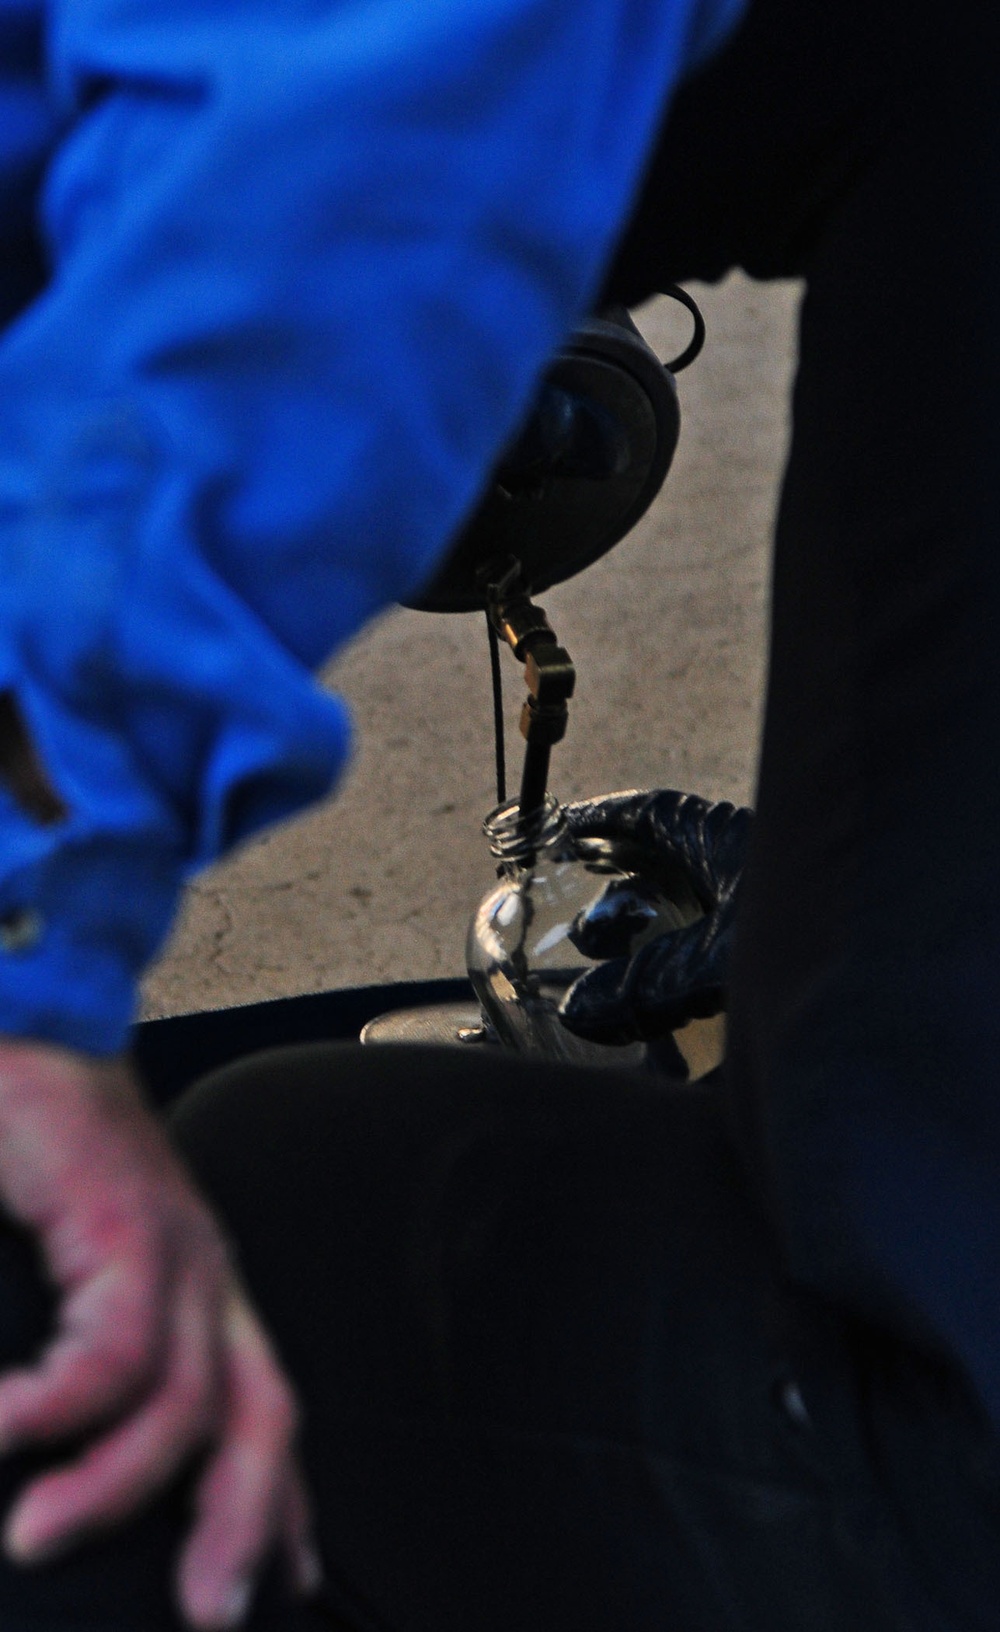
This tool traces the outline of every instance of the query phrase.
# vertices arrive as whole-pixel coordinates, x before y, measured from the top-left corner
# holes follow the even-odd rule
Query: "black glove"
[[[726,802],[709,803],[697,796],[668,790],[615,794],[566,806],[569,828],[575,838],[603,837],[646,855],[651,874],[660,866],[682,867],[706,914],[680,930],[668,932],[647,943],[630,959],[615,957],[579,978],[566,993],[558,1011],[569,1030],[594,1041],[612,1044],[664,1036],[689,1019],[717,1014],[724,1005],[739,880],[748,847],[753,812]],[[602,956],[599,941],[589,938],[584,950],[593,956]]]

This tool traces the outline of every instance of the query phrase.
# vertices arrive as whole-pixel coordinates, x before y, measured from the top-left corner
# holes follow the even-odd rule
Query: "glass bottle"
[[[630,956],[652,938],[695,921],[703,911],[682,868],[668,878],[643,876],[636,858],[608,839],[574,839],[562,808],[550,794],[541,808],[525,821],[516,801],[500,806],[487,817],[483,829],[498,865],[499,884],[485,895],[471,919],[467,942],[468,973],[486,1019],[503,1046],[581,1064],[644,1065],[647,1057],[646,1044],[601,1045],[576,1036],[561,1021],[557,1007],[572,982],[607,957]]]

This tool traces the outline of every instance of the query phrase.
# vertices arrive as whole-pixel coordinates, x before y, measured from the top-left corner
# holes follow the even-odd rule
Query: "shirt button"
[[[788,1419],[798,1428],[808,1428],[812,1426],[812,1421],[797,1382],[793,1379],[785,1379],[776,1390],[778,1404]]]
[[[12,909],[0,917],[0,950],[12,954],[28,952],[36,946],[41,938],[44,926],[41,916],[30,908]]]

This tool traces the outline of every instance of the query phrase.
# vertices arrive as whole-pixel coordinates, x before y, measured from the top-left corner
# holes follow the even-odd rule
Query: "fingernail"
[[[11,1518],[4,1529],[2,1538],[3,1552],[14,1562],[27,1562],[31,1552],[29,1539],[27,1544],[22,1530],[15,1518]]]
[[[235,1628],[243,1622],[249,1608],[253,1587],[252,1580],[244,1579],[235,1584],[230,1591],[224,1603],[222,1613],[222,1625],[226,1628]]]
[[[20,1521],[16,1513],[3,1532],[3,1550],[13,1563],[25,1565],[47,1562],[69,1547],[72,1538],[65,1539],[34,1534],[29,1526]]]

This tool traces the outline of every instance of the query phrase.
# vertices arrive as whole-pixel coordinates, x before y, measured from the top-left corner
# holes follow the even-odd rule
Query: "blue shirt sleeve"
[[[0,785],[0,1029],[100,1052],[120,1047],[132,1015],[135,980],[166,934],[183,878],[258,828],[329,791],[349,746],[344,707],[314,686],[310,670],[377,610],[419,584],[471,507],[498,449],[518,423],[545,360],[592,299],[672,86],[735,10],[731,0],[407,0],[256,0],[63,0],[50,6],[48,98],[62,137],[39,201],[52,278],[0,343],[0,689],[14,697],[67,814],[42,826]]]

